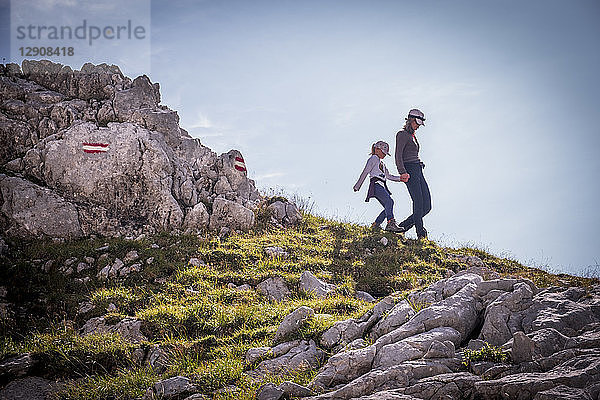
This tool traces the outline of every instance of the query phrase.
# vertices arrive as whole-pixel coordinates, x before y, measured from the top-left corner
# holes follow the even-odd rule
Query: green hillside
[[[209,399],[253,399],[260,384],[245,375],[244,355],[249,348],[272,345],[272,339],[283,317],[303,304],[313,308],[317,314],[298,334],[301,338],[315,338],[335,322],[363,314],[375,304],[355,298],[356,291],[365,291],[378,298],[390,295],[402,297],[468,266],[448,253],[477,256],[491,269],[503,275],[527,277],[539,286],[560,285],[586,286],[598,282],[592,279],[552,274],[524,266],[513,260],[499,258],[479,249],[442,247],[431,241],[403,240],[397,235],[306,214],[299,227],[284,229],[262,224],[253,232],[220,237],[211,232],[200,235],[160,235],[129,239],[96,238],[63,242],[41,241],[12,243],[7,258],[1,259],[0,280],[7,289],[6,301],[14,305],[11,316],[1,320],[0,360],[29,351],[37,361],[36,374],[66,383],[57,396],[62,399],[130,399],[142,396],[148,388],[161,379],[181,375],[189,377]],[[142,321],[142,334],[149,340],[138,344],[128,342],[116,334],[81,336],[77,332],[87,320],[103,315],[107,321],[119,321],[126,317],[134,317]],[[323,300],[298,291],[299,276],[307,270],[337,287],[335,294]],[[118,258],[123,260],[134,249],[142,270],[121,278],[99,279],[98,272]],[[255,289],[260,282],[275,276],[283,277],[293,295],[283,302],[270,301]],[[159,345],[169,359],[162,368],[153,369],[136,361],[136,350]],[[286,376],[266,377],[275,383],[286,379],[307,385],[316,370]],[[269,246],[281,247],[288,255],[272,257],[264,251]],[[77,264],[88,261],[91,268],[77,272]],[[236,290],[242,284],[252,285],[252,290]],[[417,309],[428,304],[412,304]]]

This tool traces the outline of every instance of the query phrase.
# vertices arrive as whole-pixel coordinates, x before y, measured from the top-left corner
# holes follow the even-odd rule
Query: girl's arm
[[[389,171],[385,165],[384,166],[384,172],[386,179],[388,179],[392,181],[400,182],[402,181],[400,176],[393,175],[389,173]]]
[[[358,180],[354,186],[353,188],[355,192],[356,191],[360,190],[360,188],[366,177],[373,167],[378,161],[378,157],[374,155],[370,157],[367,161],[365,166]]]

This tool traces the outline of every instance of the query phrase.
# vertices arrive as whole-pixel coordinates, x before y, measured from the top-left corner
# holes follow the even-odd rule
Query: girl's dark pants
[[[393,207],[394,203],[388,191],[384,187],[379,184],[374,184],[374,197],[380,202],[384,209],[378,216],[375,221],[376,224],[379,225],[387,218],[388,220],[393,219]]]
[[[405,163],[404,166],[410,177],[406,185],[412,200],[413,208],[413,213],[398,225],[406,229],[407,230],[415,226],[418,238],[427,237],[427,232],[423,226],[423,217],[429,213],[431,209],[431,197],[427,182],[424,177],[422,165],[419,163]]]

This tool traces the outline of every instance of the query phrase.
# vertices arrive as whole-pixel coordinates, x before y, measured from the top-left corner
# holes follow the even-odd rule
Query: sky
[[[309,203],[315,213],[347,222],[370,224],[382,209],[375,201],[364,203],[367,185],[357,194],[352,189],[368,157],[371,144],[382,139],[394,147],[395,136],[411,107],[424,111],[427,124],[417,132],[434,207],[424,221],[430,238],[448,246],[473,246],[549,271],[591,275],[600,273],[599,157],[600,133],[596,114],[600,107],[600,23],[600,2],[579,0],[483,1],[355,1],[351,0],[291,1],[143,1],[141,6],[121,6],[99,22],[128,18],[145,26],[145,44],[120,41],[112,52],[95,46],[92,61],[117,64],[132,78],[142,72],[161,85],[162,103],[179,112],[181,127],[219,154],[235,148],[243,153],[249,173],[261,190],[299,196]],[[411,203],[404,183],[391,183],[396,219],[401,220],[411,213]],[[36,9],[36,1],[47,10],[69,7],[79,10],[72,23],[82,19],[90,2],[71,0],[28,0]],[[10,24],[0,23],[0,57],[10,53]],[[0,22],[11,21],[7,0],[0,0]],[[397,172],[392,157],[383,160],[393,173]],[[68,61],[78,69],[83,60],[75,58]],[[87,11],[89,22],[100,11]]]

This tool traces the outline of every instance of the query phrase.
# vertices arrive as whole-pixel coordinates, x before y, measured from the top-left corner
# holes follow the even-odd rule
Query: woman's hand
[[[405,173],[400,175],[400,179],[402,182],[406,182],[410,179],[410,175],[407,173]]]

